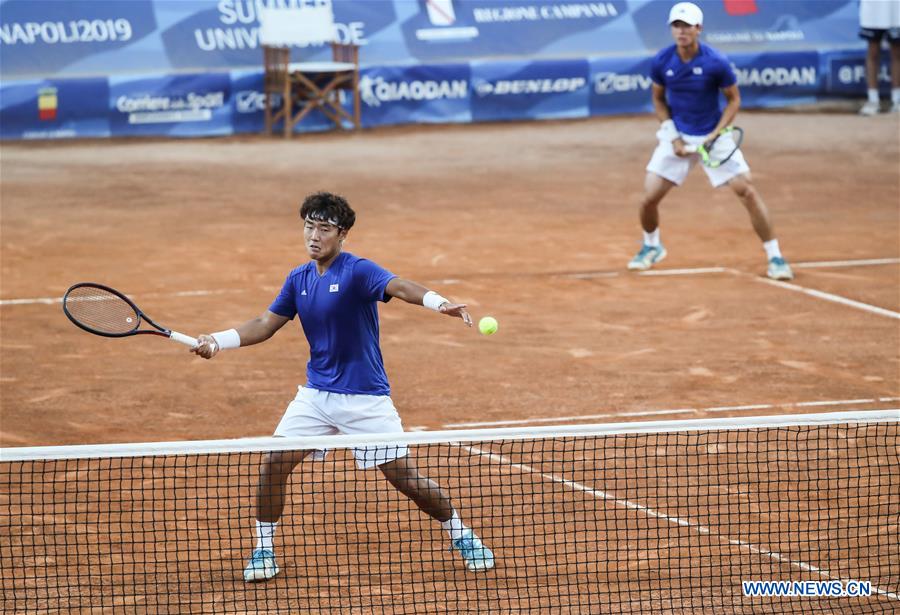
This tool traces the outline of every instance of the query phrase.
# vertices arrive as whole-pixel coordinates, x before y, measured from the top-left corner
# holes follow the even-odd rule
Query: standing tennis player
[[[665,195],[675,186],[681,185],[699,158],[697,153],[688,153],[687,146],[710,142],[724,129],[732,124],[740,106],[740,97],[736,76],[727,59],[715,49],[699,42],[703,19],[702,9],[690,2],[681,2],[671,7],[669,22],[675,44],[664,49],[656,55],[651,64],[652,98],[655,112],[661,123],[657,136],[660,141],[648,164],[643,197],[640,207],[640,219],[643,230],[643,246],[627,266],[632,270],[646,270],[662,260],[667,253],[660,240],[658,207]],[[781,253],[766,206],[751,180],[749,167],[739,149],[728,161],[716,168],[703,167],[713,187],[728,185],[748,211],[754,229],[762,241],[768,260],[767,276],[777,280],[790,280],[794,275]],[[725,146],[732,137],[727,133],[719,137],[719,143]],[[724,109],[720,109],[719,98],[721,90],[727,103]]]
[[[394,297],[473,324],[464,304],[457,304],[414,282],[399,278],[373,262],[342,251],[343,243],[355,221],[355,213],[344,198],[323,191],[306,197],[299,212],[304,224],[304,242],[311,261],[292,270],[268,311],[234,329],[200,336],[193,352],[209,360],[221,350],[257,344],[270,338],[297,314],[310,347],[306,386],[301,386],[275,429],[275,435],[284,437],[403,432],[401,421],[391,399],[380,348],[377,303]],[[470,571],[493,568],[493,554],[462,521],[447,496],[438,485],[421,474],[405,445],[357,448],[353,451],[359,468],[378,468],[387,480],[448,532],[452,548],[461,555]],[[284,508],[288,477],[297,464],[313,451],[270,452],[262,462],[256,500],[256,547],[244,571],[245,582],[267,580],[279,573],[274,554],[274,534]]]

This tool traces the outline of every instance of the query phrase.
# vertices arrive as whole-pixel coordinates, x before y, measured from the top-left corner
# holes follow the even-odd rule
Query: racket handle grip
[[[195,338],[173,331],[172,330],[169,337],[173,340],[180,343],[193,347],[198,346],[198,342]]]

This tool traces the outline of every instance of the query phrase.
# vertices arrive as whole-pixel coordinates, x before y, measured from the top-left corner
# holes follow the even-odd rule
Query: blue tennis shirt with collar
[[[327,271],[319,276],[314,260],[290,271],[279,294],[269,308],[271,312],[292,319],[297,314],[310,347],[310,359],[307,365],[307,387],[324,391],[347,394],[391,395],[379,343],[379,326],[377,302],[391,300],[385,293],[387,283],[396,276],[373,262],[342,251],[335,259]]]
[[[737,82],[737,78],[727,58],[715,49],[701,43],[698,54],[687,63],[683,62],[678,55],[674,44],[660,51],[654,58],[651,64],[650,76],[654,83],[666,88],[666,95],[673,121],[680,132],[687,135],[702,136],[707,135],[715,129],[721,117],[719,89],[730,87]]]

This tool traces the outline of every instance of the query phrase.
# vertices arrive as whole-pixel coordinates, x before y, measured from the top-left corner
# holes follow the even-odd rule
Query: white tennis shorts
[[[699,153],[683,157],[677,156],[671,142],[660,141],[645,169],[680,186],[683,183],[691,169],[700,161]],[[719,167],[715,168],[702,166],[712,186],[717,187],[725,184],[735,177],[750,171],[741,151],[737,150],[729,160]],[[731,134],[725,133],[716,142],[716,147],[733,147],[734,143]],[[705,136],[697,136],[683,135],[682,140],[689,145],[699,145],[703,143]]]
[[[322,391],[300,386],[296,397],[288,406],[274,432],[274,436],[287,437],[320,436],[342,434],[374,434],[403,432],[402,422],[389,396],[345,394]],[[358,466],[362,469],[372,468],[405,456],[409,453],[406,444],[356,447],[353,451]],[[319,449],[314,454],[314,458],[324,459],[328,451]]]
[[[859,10],[860,26],[865,29],[882,30],[887,30],[900,28],[900,3],[895,0],[861,0]]]

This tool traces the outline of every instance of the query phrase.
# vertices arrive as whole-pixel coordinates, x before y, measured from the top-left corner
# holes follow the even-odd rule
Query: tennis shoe
[[[657,246],[650,246],[644,243],[640,250],[628,264],[628,269],[643,271],[651,268],[652,266],[666,258],[667,252],[661,244]]]
[[[794,275],[790,267],[782,257],[774,257],[769,260],[767,274],[768,277],[774,280],[786,281],[793,279]]]
[[[859,114],[865,116],[872,116],[877,115],[880,111],[880,102],[867,101],[859,110]]]
[[[280,571],[276,563],[274,555],[272,551],[265,549],[255,549],[252,554],[250,559],[244,570],[243,575],[245,582],[249,582],[264,581],[272,578],[277,575]]]
[[[451,550],[458,551],[466,563],[467,567],[470,571],[487,570],[494,567],[494,557],[492,551],[484,545],[471,529],[467,529],[465,534],[461,537],[452,541],[452,545]]]

